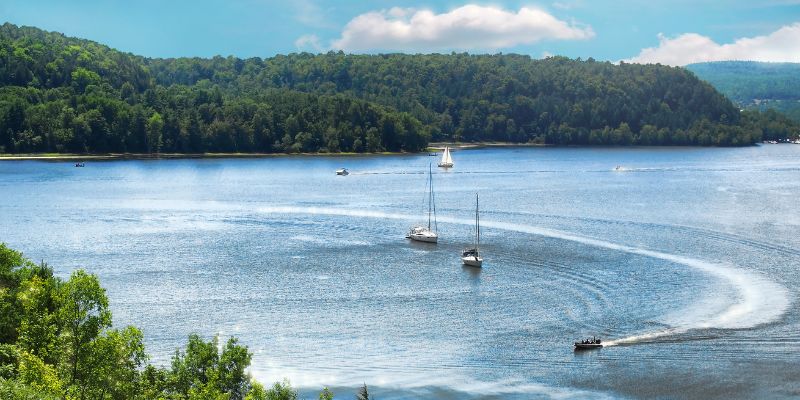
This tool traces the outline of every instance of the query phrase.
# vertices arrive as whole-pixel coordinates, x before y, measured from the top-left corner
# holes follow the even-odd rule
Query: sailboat
[[[481,267],[482,265],[483,259],[480,255],[479,250],[480,232],[479,223],[479,216],[478,195],[476,192],[475,234],[475,239],[474,248],[469,249],[462,251],[462,260],[465,265],[475,267]]]
[[[427,226],[420,225],[414,226],[411,228],[406,236],[406,238],[417,241],[432,243],[437,243],[438,239],[437,229],[438,230],[435,213],[435,199],[432,186],[432,166],[429,164],[428,195],[428,221]],[[431,228],[431,216],[433,216],[433,231]]]
[[[449,147],[446,146],[443,152],[442,158],[438,165],[439,167],[448,168],[453,167],[454,165],[453,161],[451,156]]]

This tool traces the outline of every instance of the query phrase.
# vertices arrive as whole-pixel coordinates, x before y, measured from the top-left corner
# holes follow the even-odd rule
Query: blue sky
[[[419,52],[468,51],[474,53],[514,52],[539,57],[552,54],[615,61],[660,62],[677,65],[699,59],[756,59],[768,61],[800,61],[800,0],[724,1],[698,0],[649,1],[643,0],[602,1],[580,0],[482,2],[445,0],[441,1],[383,0],[367,1],[297,0],[289,2],[268,0],[197,0],[193,1],[119,0],[0,0],[0,19],[19,25],[29,25],[97,41],[121,50],[152,57],[233,55],[241,57],[268,56],[305,50],[315,52],[341,48],[348,52],[371,53],[384,51]]]

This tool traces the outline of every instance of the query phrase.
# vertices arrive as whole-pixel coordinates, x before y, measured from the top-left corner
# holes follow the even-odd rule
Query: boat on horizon
[[[476,200],[475,223],[475,238],[474,247],[463,251],[461,258],[464,265],[475,267],[482,267],[483,258],[480,256],[479,249],[480,234],[479,221],[479,200],[477,192],[476,195]]]
[[[439,167],[448,168],[450,168],[454,166],[454,164],[451,156],[449,147],[445,146],[442,157],[441,161],[438,164]]]
[[[421,225],[416,225],[411,228],[407,234],[406,238],[416,241],[431,243],[438,243],[438,225],[436,221],[435,208],[435,198],[432,186],[432,165],[429,164],[428,191],[427,201],[428,203],[428,210],[427,215],[428,217],[427,226]],[[432,230],[431,218],[433,216],[433,228]]]

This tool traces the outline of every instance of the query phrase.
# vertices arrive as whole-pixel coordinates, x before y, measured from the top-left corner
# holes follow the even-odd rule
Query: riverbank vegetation
[[[297,393],[286,380],[266,388],[251,378],[247,371],[253,354],[234,337],[220,343],[217,336],[208,341],[197,335],[191,335],[185,348],[176,351],[168,368],[149,364],[141,330],[131,326],[120,328],[114,327],[107,297],[96,276],[81,270],[73,272],[66,281],[54,276],[52,268],[44,264],[34,264],[19,253],[0,243],[0,398],[9,400],[36,399],[133,399],[296,400]],[[332,399],[332,393],[326,387],[320,394],[320,399]]]
[[[54,152],[91,153],[320,152],[422,151],[430,141],[491,141],[569,145],[689,145],[734,146],[794,135],[798,125],[778,115],[741,112],[727,98],[685,69],[658,65],[619,64],[558,57],[536,60],[520,55],[425,54],[346,55],[340,51],[317,55],[307,53],[244,59],[234,57],[154,59],[124,53],[91,41],[7,23],[0,27],[0,153]]]

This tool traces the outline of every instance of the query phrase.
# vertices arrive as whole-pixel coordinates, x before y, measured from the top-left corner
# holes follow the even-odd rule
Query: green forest
[[[270,387],[265,387],[251,378],[247,371],[252,359],[252,353],[234,337],[220,344],[217,336],[208,341],[197,335],[189,336],[185,349],[177,349],[168,368],[149,364],[141,330],[129,325],[121,329],[113,327],[108,299],[96,276],[80,270],[74,271],[66,281],[54,276],[53,269],[44,263],[35,264],[0,242],[0,398],[10,400],[86,399],[243,400],[296,400],[298,395],[287,380],[275,383]],[[356,395],[356,399],[367,400],[372,398],[364,384]],[[333,400],[333,393],[324,387],[318,396],[319,400]]]
[[[798,125],[777,113],[742,112],[714,88],[685,69],[658,65],[621,64],[555,57],[539,60],[522,55],[429,54],[348,55],[341,52],[314,55],[306,53],[244,59],[234,57],[154,59],[124,53],[91,41],[6,23],[0,29],[0,153],[56,152],[89,153],[320,152],[413,152],[423,150],[430,141],[495,141],[565,145],[680,145],[735,146],[797,135]]]
[[[709,82],[718,90],[730,98],[739,106],[747,109],[760,111],[775,110],[787,115],[796,122],[800,122],[800,63],[777,63],[742,61],[724,61],[692,64],[685,67],[701,78]]]

